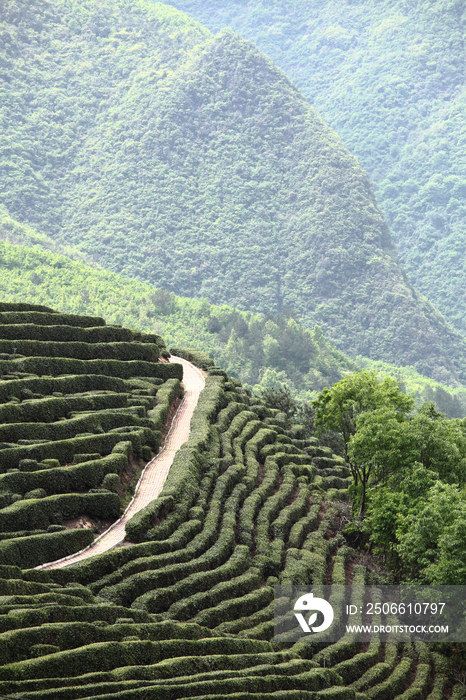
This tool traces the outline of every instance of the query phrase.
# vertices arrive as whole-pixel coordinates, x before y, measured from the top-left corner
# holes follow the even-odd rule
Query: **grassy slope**
[[[415,367],[445,382],[464,377],[462,341],[427,302],[415,294],[396,262],[388,230],[375,204],[369,183],[357,162],[283,74],[249,43],[230,33],[213,37],[204,28],[166,6],[144,2],[64,2],[57,0],[25,6],[12,1],[4,13],[7,34],[4,126],[6,143],[2,170],[7,208],[19,220],[27,222],[65,246],[70,244],[107,268],[150,281],[184,295],[207,297],[210,301],[273,314],[289,306],[306,326],[318,323],[337,346],[347,352]]]
[[[464,46],[465,16],[463,3],[441,0],[407,3],[402,0],[382,0],[376,3],[365,0],[302,0],[273,3],[223,1],[173,0],[172,5],[187,12],[215,32],[227,25],[254,42],[287,73],[361,161],[375,184],[376,194],[392,229],[400,258],[417,289],[424,294],[461,330],[465,329],[466,301],[463,295],[466,278],[463,251],[463,223],[466,210],[466,185],[464,163],[465,55]]]

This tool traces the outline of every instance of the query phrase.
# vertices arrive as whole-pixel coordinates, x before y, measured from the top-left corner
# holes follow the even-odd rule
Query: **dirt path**
[[[62,568],[90,557],[110,550],[125,539],[125,524],[135,514],[158,496],[162,489],[173,461],[175,453],[188,438],[190,430],[190,422],[200,394],[205,384],[204,374],[192,364],[183,359],[172,356],[169,361],[183,364],[183,383],[185,387],[185,394],[174,417],[168,434],[161,450],[146,466],[142,474],[134,497],[122,517],[96,539],[89,547],[66,558],[44,564],[36,568]]]

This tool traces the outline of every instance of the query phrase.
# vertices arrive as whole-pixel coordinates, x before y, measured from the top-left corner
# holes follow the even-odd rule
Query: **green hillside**
[[[346,357],[325,339],[319,328],[313,330],[305,329],[292,318],[282,314],[274,318],[248,312],[240,312],[229,306],[213,306],[205,300],[184,299],[144,283],[74,261],[59,254],[46,252],[39,249],[0,243],[0,296],[2,300],[12,302],[25,301],[54,307],[63,312],[102,315],[110,322],[161,335],[169,346],[193,347],[212,356],[223,368],[258,391],[275,386],[288,385],[295,396],[307,401],[318,391],[341,378],[345,372],[357,369],[358,365]],[[23,228],[17,227],[17,231],[23,234]]]
[[[410,366],[400,367],[359,357],[354,362],[335,348],[324,336],[319,328],[305,329],[292,317],[283,313],[274,317],[239,311],[229,306],[213,306],[206,301],[178,297],[166,291],[68,258],[60,254],[45,252],[36,246],[55,248],[53,241],[37,235],[32,230],[8,220],[8,230],[3,218],[3,227],[11,240],[26,241],[35,248],[0,243],[0,294],[3,301],[38,303],[56,308],[63,312],[105,316],[110,322],[163,336],[169,346],[190,347],[210,355],[219,366],[257,392],[288,386],[293,396],[300,401],[309,401],[325,386],[330,386],[349,372],[368,366],[381,376],[390,376],[401,382],[405,390],[415,395],[417,401],[434,400],[440,410],[450,417],[460,417],[466,413],[466,392],[464,388],[438,384]]]
[[[11,216],[64,246],[71,246],[108,269],[157,284],[181,295],[206,297],[211,302],[274,314],[290,307],[305,327],[318,324],[340,350],[402,365],[410,364],[441,381],[454,382],[465,377],[463,341],[425,300],[414,292],[396,261],[388,229],[376,205],[366,176],[335,134],[330,131],[280,70],[251,44],[228,31],[215,37],[195,22],[167,6],[134,0],[71,2],[54,0],[27,4],[11,1],[2,12],[5,74],[2,120],[4,140],[2,163],[3,202]]]
[[[377,639],[363,645],[349,635],[335,644],[324,638],[274,638],[274,610],[280,633],[289,601],[284,595],[274,603],[274,584],[333,584],[332,603],[340,616],[345,602],[338,584],[363,584],[380,580],[378,572],[364,563],[359,552],[349,547],[340,530],[349,513],[348,488],[351,479],[346,464],[315,438],[305,439],[301,426],[290,425],[284,414],[267,406],[213,365],[193,416],[189,441],[178,451],[161,495],[126,523],[127,545],[62,569],[42,570],[3,564],[0,568],[0,694],[27,700],[103,698],[109,700],[198,698],[248,700],[364,700],[380,698],[431,700],[446,697],[460,700],[463,686],[455,682],[448,660],[422,642],[381,644]],[[45,325],[57,330],[62,346],[78,341],[62,340],[67,336],[119,335],[122,347],[132,332],[104,324],[102,319],[68,316],[39,307],[2,306],[2,336],[11,335],[11,326],[30,325],[30,337],[41,336]],[[44,396],[30,398],[23,392],[13,404],[16,411],[29,416],[28,430],[40,430],[44,436],[54,423],[44,426],[31,418],[56,402],[84,400],[85,396],[45,396],[54,384],[76,383],[76,377],[58,377],[64,359],[57,357],[54,378],[3,375],[0,388],[41,386]],[[151,370],[145,380],[133,378],[132,405],[141,408],[153,401],[154,393],[146,386],[156,379]],[[58,469],[47,463],[45,469],[6,472],[2,479],[44,479]],[[36,369],[39,358],[3,360],[2,371],[14,372],[18,367]],[[153,346],[144,335],[130,341],[136,356]],[[86,400],[116,401],[113,391],[92,392]],[[95,459],[88,473],[97,475],[107,457]],[[360,605],[361,586],[354,585],[351,604]],[[45,543],[50,533],[36,533],[34,541]],[[12,508],[0,506],[0,523]],[[43,516],[49,512],[44,506],[53,496],[41,498]],[[43,443],[52,454],[59,443]],[[59,467],[70,474],[81,466]],[[172,366],[139,361],[154,368]],[[8,403],[1,404],[3,413],[11,411]],[[129,382],[114,376],[110,381]],[[32,509],[34,500],[23,501]]]
[[[464,332],[466,315],[463,225],[466,208],[466,184],[464,168],[465,56],[464,42],[466,17],[464,3],[445,0],[406,3],[401,0],[381,0],[376,3],[366,0],[285,0],[281,2],[172,0],[171,5],[187,12],[215,32],[227,25],[253,42],[282,68],[361,162],[375,185],[376,195],[394,235],[398,254],[416,289],[430,299],[455,326]]]

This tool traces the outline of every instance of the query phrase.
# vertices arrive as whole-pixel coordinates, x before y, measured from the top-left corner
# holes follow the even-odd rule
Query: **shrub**
[[[0,359],[0,370],[5,374],[24,372],[29,374],[46,375],[53,377],[64,375],[96,374],[110,377],[126,379],[136,376],[158,377],[164,379],[175,378],[182,379],[182,365],[173,363],[161,363],[138,360],[131,360],[125,361],[118,359],[79,359],[59,357],[39,357],[20,358],[9,361]]]
[[[95,343],[83,342],[57,342],[53,340],[44,341],[40,340],[0,340],[0,353],[12,353],[12,344],[16,347],[19,354],[29,358],[53,358],[57,359],[68,358],[76,358],[82,360],[108,359],[122,361],[134,361],[157,362],[159,358],[159,349],[157,345],[133,342],[100,342]]]
[[[73,459],[73,464],[77,464],[81,463],[95,460],[99,460],[102,456],[98,453],[94,453],[88,454],[83,453],[79,454],[74,454]],[[44,460],[43,463],[51,462],[51,460]],[[59,464],[55,466],[60,466]]]
[[[24,499],[38,499],[46,497],[47,495],[46,491],[42,488],[37,488],[26,493],[25,492]]]
[[[117,473],[107,473],[104,478],[102,485],[104,488],[109,490],[113,492],[117,492],[117,490],[120,485],[120,479]]]
[[[0,317],[0,324],[31,324],[51,326],[60,325],[64,325],[84,327],[106,326],[104,318],[81,315],[58,313],[44,306],[25,304],[19,304],[13,303],[9,304],[3,303],[1,308]]]
[[[87,462],[81,462],[76,465],[32,472],[17,472],[0,475],[0,488],[3,488],[24,493],[35,488],[43,488],[50,495],[54,493],[61,493],[78,492],[99,486],[107,473],[114,473],[121,474],[127,465],[127,458],[125,454],[112,453],[108,456]]]
[[[50,395],[55,392],[60,393],[73,394],[99,390],[113,391],[127,394],[128,390],[125,380],[121,378],[89,373],[85,373],[71,376],[45,377],[5,380],[0,383],[0,403],[4,404],[11,400],[12,396],[20,400],[26,398],[30,400],[31,396],[25,396],[25,392],[30,392],[34,394],[46,394]],[[14,410],[26,412],[36,405],[42,406],[38,399],[38,404],[28,403],[23,406],[17,406]],[[60,401],[63,406],[64,399],[60,397],[49,397],[45,399],[41,398],[40,401]],[[39,416],[35,413],[29,418],[36,421]],[[0,406],[0,410],[9,410],[4,408]],[[99,401],[95,396],[94,400]]]
[[[169,379],[157,390],[157,405],[147,413],[153,424],[155,429],[160,431],[167,420],[171,404],[180,395],[181,387],[180,381],[177,379]]]
[[[49,644],[36,644],[31,646],[29,651],[31,657],[39,657],[59,652],[60,648],[57,646]]]
[[[112,453],[120,454],[124,454],[129,460],[133,451],[133,445],[131,441],[120,441],[112,448]]]
[[[34,567],[46,562],[61,558],[80,550],[90,544],[94,538],[94,532],[89,529],[76,529],[35,535],[0,541],[0,560],[6,564],[25,568]]]
[[[151,461],[153,457],[152,451],[150,447],[148,446],[143,445],[141,449],[141,457],[143,461],[147,463]]]
[[[41,464],[42,468],[43,468],[42,464],[43,465],[47,468],[59,468],[60,464],[59,460],[51,458],[47,458],[49,459],[43,459],[40,464]]]
[[[121,442],[121,433],[115,432],[98,435],[93,434],[69,439],[32,445],[7,448],[0,450],[0,472],[12,467],[23,459],[32,458],[41,461],[45,458],[56,458],[62,464],[68,464],[72,462],[75,453],[91,452],[102,454],[109,454],[116,445]],[[142,444],[150,444],[156,451],[160,443],[160,434],[147,428],[134,426],[125,431],[125,436],[132,444],[132,451],[140,456]]]
[[[376,686],[365,691],[368,698],[376,700],[390,700],[401,693],[406,683],[406,681],[412,666],[412,660],[408,658],[403,658],[395,668],[390,676],[384,681]]]
[[[12,493],[9,491],[4,490],[6,491],[0,491],[0,509],[2,509],[7,506],[12,502]]]
[[[0,511],[0,531],[11,531],[16,528],[31,529],[38,527],[43,528],[57,521],[60,515],[64,520],[84,514],[104,519],[113,519],[119,516],[120,510],[120,500],[116,494],[105,491],[100,493],[55,495],[44,498],[18,501]]]
[[[62,324],[50,325],[42,325],[29,322],[21,324],[1,324],[0,329],[0,334],[3,339],[22,340],[54,341],[61,342],[107,343],[122,342],[130,342],[141,339],[135,336],[143,334],[135,334],[130,329],[104,325],[89,327]]]
[[[131,642],[108,642],[98,643],[36,659],[18,662],[0,667],[0,680],[36,678],[58,678],[71,677],[94,671],[103,671],[130,665],[147,665],[175,657],[247,653],[251,654],[272,651],[270,643],[261,641],[229,638],[221,638],[194,640],[188,639],[165,640],[154,642],[149,641]]]
[[[23,472],[30,472],[39,470],[43,468],[37,460],[31,459],[21,459],[18,464],[19,470]]]

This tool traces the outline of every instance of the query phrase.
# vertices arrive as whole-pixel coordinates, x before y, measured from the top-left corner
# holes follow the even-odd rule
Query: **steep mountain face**
[[[402,0],[382,0],[376,3],[365,0],[285,0],[279,3],[239,2],[235,0],[173,0],[172,5],[187,12],[215,32],[226,25],[252,41],[284,70],[363,164],[375,186],[375,192],[393,232],[398,254],[416,289],[427,296],[462,333],[466,328],[464,229],[466,201],[464,114],[466,105],[465,43],[466,19],[464,3],[447,0],[433,0],[407,3]]]
[[[182,14],[166,6],[141,2],[54,2],[29,4],[9,3],[4,17],[7,40],[4,123],[7,163],[3,171],[5,185],[3,203],[18,220],[32,224],[63,246],[70,244],[107,269],[149,281],[183,295],[207,297],[211,302],[232,304],[239,308],[275,313],[290,306],[306,326],[318,323],[341,350],[404,365],[409,364],[446,382],[463,377],[463,340],[447,326],[438,313],[414,292],[396,260],[390,234],[377,207],[368,181],[356,160],[278,68],[248,42],[227,31],[215,37]]]

